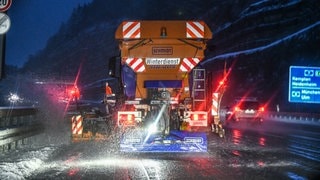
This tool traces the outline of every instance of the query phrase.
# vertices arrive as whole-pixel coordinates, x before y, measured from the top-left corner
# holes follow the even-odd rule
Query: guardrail
[[[40,133],[43,129],[41,124],[37,120],[36,116],[38,111],[38,109],[34,107],[0,107],[0,152],[4,152],[16,148],[21,145],[25,144],[27,138],[35,135]]]
[[[319,124],[320,126],[320,113],[305,113],[287,112],[282,112],[266,111],[264,115],[264,118],[270,120],[287,122],[296,123],[312,123]],[[223,121],[225,119],[226,111],[227,110],[223,109],[220,112],[220,117]]]
[[[312,113],[301,113],[283,112],[267,112],[265,116],[266,116],[267,119],[282,121],[289,122],[299,122],[304,123],[308,122],[313,123],[319,123],[320,126],[320,114]]]

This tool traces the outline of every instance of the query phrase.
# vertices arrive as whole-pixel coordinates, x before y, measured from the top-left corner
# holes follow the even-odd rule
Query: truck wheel
[[[221,138],[225,137],[225,130],[223,128],[219,130],[219,137],[221,137]]]
[[[213,123],[211,123],[211,132],[215,132],[215,127]]]

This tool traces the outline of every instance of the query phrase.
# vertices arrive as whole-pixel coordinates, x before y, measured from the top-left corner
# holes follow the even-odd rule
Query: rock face
[[[246,95],[258,97],[264,101],[274,105],[279,104],[285,109],[297,109],[288,102],[288,86],[289,66],[293,65],[314,66],[319,66],[319,61],[320,54],[316,46],[320,40],[319,34],[320,28],[320,23],[319,2],[315,1],[258,1],[243,8],[231,22],[227,22],[214,30],[214,37],[209,46],[211,51],[208,55],[208,59],[204,64],[208,69],[217,70],[221,69],[226,61],[231,71],[228,80],[228,88],[224,100],[229,102],[236,97]],[[304,105],[299,105],[298,108],[304,109]]]

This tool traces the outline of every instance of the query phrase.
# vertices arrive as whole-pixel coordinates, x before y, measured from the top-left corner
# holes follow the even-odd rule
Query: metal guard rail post
[[[38,122],[36,117],[38,109],[34,107],[0,107],[0,153],[17,147],[20,145],[25,144],[25,140],[29,137],[33,136],[42,132],[42,125]]]

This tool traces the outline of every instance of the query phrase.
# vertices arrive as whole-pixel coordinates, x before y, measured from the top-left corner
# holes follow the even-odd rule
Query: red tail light
[[[117,117],[119,118],[119,123],[120,125],[129,126],[133,126],[135,123],[135,118],[134,114],[121,114]]]
[[[237,105],[234,109],[234,111],[240,111],[240,109]]]
[[[128,114],[127,117],[127,121],[132,122],[134,118],[134,115],[132,114]]]
[[[67,91],[69,98],[75,98],[73,97],[79,98],[80,97],[80,93],[78,88],[76,87],[71,87],[73,88],[69,88]]]
[[[260,107],[259,110],[259,111],[263,112],[265,110],[264,107]]]
[[[191,116],[191,119],[197,121],[199,120],[199,115],[197,114],[195,114]]]
[[[191,120],[196,121],[203,120],[207,120],[207,115],[205,114],[191,114],[190,117]]]

